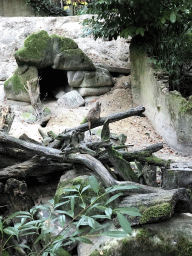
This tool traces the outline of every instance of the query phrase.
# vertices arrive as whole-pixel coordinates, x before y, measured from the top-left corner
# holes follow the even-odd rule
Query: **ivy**
[[[26,0],[26,3],[30,5],[39,15],[50,16],[66,16],[68,15],[66,11],[56,6],[49,2],[49,0]]]

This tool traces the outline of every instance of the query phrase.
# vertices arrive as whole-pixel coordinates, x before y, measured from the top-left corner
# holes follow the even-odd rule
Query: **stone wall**
[[[133,99],[135,103],[144,105],[146,109],[145,113],[153,125],[156,130],[161,136],[165,138],[166,142],[171,146],[177,150],[186,153],[192,153],[192,96],[188,101],[184,98],[176,91],[169,92],[167,76],[163,74],[162,70],[156,70],[152,67],[152,63],[143,51],[133,42],[130,47],[131,74],[131,78],[133,95]],[[161,77],[160,79],[157,77]]]
[[[36,16],[35,11],[29,7],[26,3],[26,0],[0,0],[0,16],[9,17],[20,17],[18,16],[31,17]]]

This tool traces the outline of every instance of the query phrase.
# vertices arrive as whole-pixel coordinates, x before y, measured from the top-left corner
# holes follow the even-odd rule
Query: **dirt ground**
[[[38,131],[39,128],[46,132],[51,130],[57,134],[63,131],[67,128],[78,126],[86,115],[91,107],[94,106],[96,101],[100,100],[102,103],[101,117],[106,116],[112,113],[116,113],[125,111],[137,106],[133,104],[131,90],[129,87],[130,81],[130,77],[120,77],[117,81],[113,89],[108,93],[98,97],[94,97],[86,101],[86,106],[73,109],[67,109],[58,105],[56,101],[47,102],[43,102],[43,107],[49,107],[52,112],[52,118],[44,129],[38,124],[29,124],[21,120],[21,113],[30,107],[28,103],[18,103],[9,101],[13,108],[16,114],[10,134],[18,138],[21,134],[26,133],[30,137],[39,141],[42,139]],[[165,147],[154,155],[166,159],[172,159],[173,161],[188,162],[192,162],[191,156],[182,155],[168,146],[161,136],[157,134],[149,120],[145,117],[134,116],[110,124],[110,128],[111,132],[118,134],[124,133],[127,137],[126,143],[124,144],[129,145],[128,150],[132,150],[141,149],[147,146],[157,143],[163,143]]]

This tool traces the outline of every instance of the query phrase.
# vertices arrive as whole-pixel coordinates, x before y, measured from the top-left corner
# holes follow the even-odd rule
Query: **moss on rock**
[[[26,69],[23,71],[22,67],[18,67],[15,72],[13,76],[8,79],[4,84],[4,88],[6,95],[8,99],[19,100],[30,102],[30,99],[27,91],[25,87],[27,83],[27,81],[29,81],[33,79],[38,76],[38,72],[36,68],[34,67],[30,67]],[[32,90],[35,91],[36,87],[36,82],[33,82],[32,85]]]
[[[188,100],[184,99],[183,99],[181,108],[180,109],[180,113],[186,113],[192,115],[192,96],[190,96]]]
[[[43,57],[45,50],[47,47],[51,39],[50,38],[47,32],[42,30],[36,33],[31,34],[25,41],[24,43],[24,47],[18,50],[15,54],[15,58],[18,59],[37,59],[39,60]]]
[[[140,211],[140,212],[142,216],[140,220],[141,225],[142,224],[147,223],[156,218],[158,218],[159,219],[162,215],[162,217],[169,216],[172,212],[173,209],[172,208],[173,206],[169,203],[163,203],[163,204],[151,206],[147,208],[143,208],[143,210],[141,206]]]
[[[53,39],[58,41],[59,43],[60,48],[62,51],[72,49],[77,49],[78,47],[78,45],[75,41],[70,38],[65,37],[61,37],[57,35],[54,34],[50,37]]]

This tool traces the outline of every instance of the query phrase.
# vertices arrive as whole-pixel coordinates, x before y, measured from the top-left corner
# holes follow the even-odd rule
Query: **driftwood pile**
[[[177,212],[191,212],[190,199],[189,195],[185,189],[172,190],[168,193],[157,186],[156,179],[156,172],[149,166],[159,166],[164,169],[169,163],[153,156],[153,153],[163,148],[163,144],[156,144],[138,151],[130,152],[126,150],[121,150],[126,148],[125,145],[116,146],[111,142],[110,137],[109,123],[133,116],[142,116],[145,109],[142,105],[124,112],[110,115],[99,119],[92,124],[92,128],[99,126],[103,126],[100,141],[84,142],[84,133],[89,129],[88,122],[67,130],[58,135],[51,132],[44,134],[40,129],[40,133],[44,138],[44,145],[39,143],[24,135],[18,139],[9,135],[7,131],[2,128],[0,132],[0,182],[5,183],[8,179],[13,178],[19,180],[19,185],[21,188],[16,188],[19,194],[25,186],[21,184],[21,181],[31,177],[40,177],[55,172],[70,170],[74,168],[78,172],[78,165],[83,166],[86,171],[92,172],[98,177],[105,187],[123,184],[137,185],[137,188],[129,189],[129,196],[131,193],[132,201],[129,200],[130,197],[125,197],[122,203],[130,206],[130,202],[134,202],[134,206],[141,205],[143,201],[146,207],[154,206],[154,198],[157,198],[156,204],[160,204],[169,203],[171,206],[168,211],[155,218],[155,221],[163,216],[166,218],[171,216],[177,208]],[[134,161],[137,166],[137,172],[134,171],[130,163]],[[141,220],[138,219],[133,222],[139,224]],[[178,201],[180,207],[176,207]],[[26,210],[24,209],[16,209],[19,210]],[[12,202],[14,200],[12,195]]]

